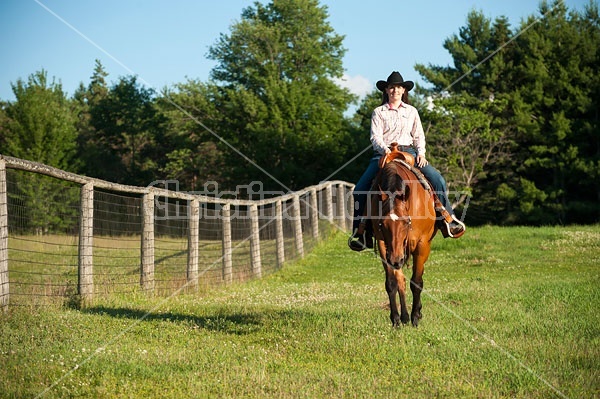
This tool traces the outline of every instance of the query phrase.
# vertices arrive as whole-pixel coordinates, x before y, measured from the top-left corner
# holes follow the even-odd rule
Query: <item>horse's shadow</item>
[[[155,321],[170,323],[174,323],[186,325],[193,329],[201,329],[229,334],[242,335],[252,333],[261,328],[262,322],[261,317],[257,314],[236,313],[232,314],[216,308],[212,315],[200,316],[188,314],[169,312],[149,312],[144,310],[124,307],[116,308],[101,306],[95,306],[81,310],[85,313],[100,315],[107,315],[116,318],[137,320],[150,322]]]

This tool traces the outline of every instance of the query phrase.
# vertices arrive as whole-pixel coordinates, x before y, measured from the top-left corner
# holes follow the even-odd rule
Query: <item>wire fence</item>
[[[351,184],[341,181],[330,181],[295,192],[256,200],[224,199],[217,196],[180,192],[155,186],[143,187],[125,186],[70,173],[44,165],[16,158],[0,155],[0,306],[38,306],[74,303],[81,305],[99,297],[139,291],[167,296],[180,291],[191,292],[261,277],[280,269],[285,262],[300,258],[334,229],[348,231],[351,227]]]

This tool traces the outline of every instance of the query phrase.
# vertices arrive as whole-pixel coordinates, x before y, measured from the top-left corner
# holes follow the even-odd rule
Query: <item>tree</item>
[[[77,164],[75,160],[76,149],[75,140],[77,135],[74,118],[70,104],[63,91],[61,84],[54,81],[49,82],[46,71],[42,70],[29,76],[27,83],[20,79],[11,86],[16,100],[6,105],[7,125],[6,147],[2,152],[8,155],[42,163],[69,171],[77,172]]]
[[[320,7],[317,0],[275,0],[265,6],[257,2],[243,11],[241,21],[232,26],[230,35],[222,35],[214,46],[209,49],[209,57],[219,63],[211,72],[212,79],[224,83],[220,108],[225,116],[219,132],[228,145],[221,148],[239,159],[232,169],[233,181],[265,180],[264,187],[281,190],[282,186],[295,189],[316,183],[325,178],[343,162],[347,148],[348,135],[342,114],[354,97],[349,92],[333,83],[332,78],[342,76],[343,37],[335,34],[327,21],[326,7]]]
[[[106,97],[101,99],[90,109],[91,115],[91,123],[96,132],[95,138],[103,156],[102,167],[95,173],[97,177],[125,184],[140,185],[147,185],[156,179],[155,173],[159,166],[164,155],[161,149],[155,146],[157,136],[161,135],[164,118],[154,104],[154,92],[139,85],[136,78],[132,76],[120,78],[118,83],[113,86]]]
[[[491,166],[490,170],[505,172],[505,177],[490,173],[483,177],[474,190],[485,202],[479,206],[494,215],[493,221],[536,223],[594,222],[600,219],[598,172],[600,153],[598,117],[599,78],[596,72],[599,65],[600,31],[597,5],[591,2],[582,15],[572,12],[569,16],[563,2],[555,0],[551,6],[545,1],[540,6],[541,17],[530,16],[514,33],[509,32],[504,18],[497,18],[494,24],[476,11],[469,14],[467,26],[460,29],[460,36],[454,36],[445,42],[445,47],[452,53],[454,66],[442,67],[417,65],[417,70],[434,85],[432,92],[445,90],[450,99],[458,101],[466,94],[477,100],[469,105],[473,112],[488,100],[503,99],[505,107],[485,109],[495,123],[497,131],[507,134],[505,142],[514,144],[510,158],[500,157]],[[444,127],[438,123],[431,126],[429,141],[436,140],[438,132],[444,132]],[[476,115],[464,115],[465,119],[477,120]],[[466,151],[456,147],[450,151]]]
[[[213,136],[211,132],[220,130],[223,118],[217,107],[219,90],[217,86],[190,80],[188,82],[176,85],[173,90],[166,90],[157,101],[157,105],[167,120],[164,141],[161,145],[167,153],[166,164],[159,170],[164,173],[166,179],[178,180],[180,189],[198,191],[206,181],[216,181],[223,187],[228,187],[224,153],[218,146],[218,138]]]
[[[600,130],[599,117],[600,81],[597,72],[600,65],[600,22],[597,5],[591,2],[582,15],[574,12],[568,14],[564,3],[557,1],[550,5],[545,2],[540,6],[541,19],[534,24],[532,16],[523,24],[533,24],[526,35],[522,35],[516,39],[513,51],[515,62],[510,78],[514,82],[512,108],[518,132],[517,140],[520,150],[516,157],[522,161],[519,171],[525,185],[545,194],[532,204],[528,220],[565,223],[582,222],[600,221],[600,173]]]
[[[99,177],[98,171],[104,170],[105,165],[113,163],[117,161],[114,157],[102,143],[101,139],[95,127],[92,123],[92,110],[96,108],[100,103],[108,97],[109,91],[108,85],[106,81],[107,74],[103,66],[99,60],[95,60],[95,68],[89,84],[86,88],[82,82],[74,94],[74,100],[77,116],[77,129],[79,133],[77,142],[78,146],[78,156],[82,163],[82,173],[89,176]]]
[[[46,71],[42,70],[29,76],[27,83],[20,79],[11,86],[16,100],[7,104],[5,108],[6,117],[2,121],[3,125],[2,130],[6,135],[0,153],[44,164],[68,171],[77,172],[79,164],[76,160],[76,139],[75,118],[69,101],[62,90],[61,84],[48,80]],[[35,174],[26,175],[14,173],[13,178],[17,180],[17,192],[11,194],[11,202],[18,198],[27,214],[25,229],[31,229],[39,234],[66,227],[64,216],[73,214],[75,208],[69,206],[69,199],[66,187],[50,178]],[[50,206],[55,208],[50,212]]]
[[[467,17],[467,26],[459,28],[459,35],[453,35],[444,41],[443,47],[451,54],[454,65],[443,67],[430,65],[426,67],[422,64],[418,64],[414,67],[423,77],[433,85],[432,91],[436,93],[451,92],[466,92],[478,97],[487,98],[491,93],[504,91],[507,83],[504,78],[505,72],[513,66],[510,57],[505,56],[506,51],[498,51],[508,44],[512,36],[507,18],[502,16],[495,19],[493,23],[480,12],[471,10]]]
[[[428,156],[445,177],[448,183],[449,192],[456,194],[448,196],[455,207],[464,205],[479,184],[487,179],[497,182],[506,182],[511,175],[510,171],[498,166],[506,164],[509,159],[511,144],[510,138],[512,131],[498,116],[508,103],[508,99],[496,97],[492,100],[480,100],[465,93],[437,99],[433,103],[433,108],[422,107],[421,117],[427,121],[424,126],[426,137],[434,136],[435,140],[428,140],[428,145],[434,148]]]

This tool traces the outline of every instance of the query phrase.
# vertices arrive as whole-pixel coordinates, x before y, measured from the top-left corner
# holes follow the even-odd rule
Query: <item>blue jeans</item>
[[[379,162],[381,155],[377,154],[370,159],[366,170],[356,184],[353,192],[354,204],[354,208],[353,231],[357,228],[364,211],[367,199],[367,193],[371,190],[372,183],[379,170]],[[447,188],[446,181],[438,170],[429,164],[421,168],[416,166],[423,174],[431,184],[433,189],[448,212],[452,215],[454,214],[451,204],[447,196]],[[413,149],[405,151],[416,157],[416,151]]]

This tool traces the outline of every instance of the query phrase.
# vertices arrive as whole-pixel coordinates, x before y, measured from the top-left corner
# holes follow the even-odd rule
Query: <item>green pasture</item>
[[[459,240],[436,239],[424,274],[423,317],[419,327],[391,328],[381,265],[371,252],[355,253],[347,249],[344,234],[336,234],[319,244],[303,258],[262,279],[175,296],[149,296],[136,292],[101,296],[82,311],[64,306],[14,306],[0,316],[0,398],[393,398],[594,398],[600,396],[600,226],[571,227],[490,227],[472,228]]]
[[[13,235],[9,237],[10,280],[11,303],[19,306],[32,304],[45,306],[60,303],[73,303],[77,291],[78,277],[78,236],[56,235]],[[141,239],[139,235],[124,236],[95,236],[93,244],[93,271],[94,295],[99,296],[110,296],[116,293],[130,293],[140,290]],[[155,291],[160,295],[170,295],[187,282],[188,238],[159,236],[155,238],[154,255]],[[184,287],[183,291],[210,289],[223,283],[222,240],[199,240],[198,287]],[[243,282],[252,278],[252,268],[250,256],[250,239],[232,241],[232,282]],[[260,239],[261,267],[264,275],[278,269],[275,239]],[[285,257],[293,259],[298,257],[293,237],[284,237]],[[316,244],[315,238],[304,236],[304,247],[307,252]],[[323,231],[331,230],[324,226]]]

